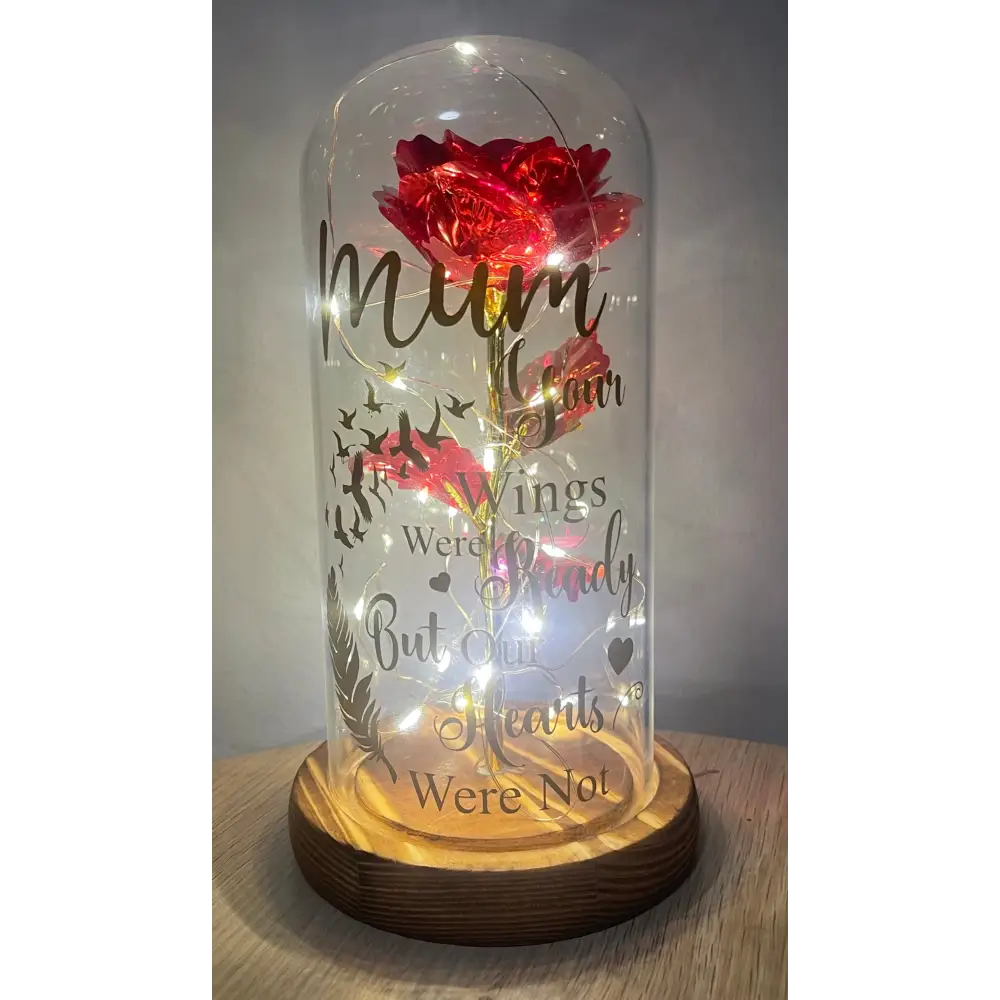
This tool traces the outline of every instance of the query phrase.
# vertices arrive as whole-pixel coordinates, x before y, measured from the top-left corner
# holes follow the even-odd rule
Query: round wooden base
[[[548,942],[590,933],[629,919],[660,901],[682,882],[694,866],[698,829],[698,802],[693,780],[685,761],[668,743],[656,738],[655,759],[658,782],[647,805],[620,824],[555,845],[486,852],[406,836],[372,818],[363,828],[343,812],[327,789],[326,743],[306,757],[295,778],[289,804],[289,831],[294,854],[305,878],[318,894],[349,915],[370,925],[411,938],[468,945],[511,946]]]

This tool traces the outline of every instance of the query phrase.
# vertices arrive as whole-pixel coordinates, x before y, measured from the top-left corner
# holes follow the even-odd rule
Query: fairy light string
[[[486,541],[479,554],[480,580],[496,579],[498,530],[501,525],[509,532],[516,530],[492,498],[496,498],[512,463],[520,463],[523,448],[528,446],[533,418],[541,424],[537,411],[544,405],[541,380],[537,378],[527,405],[517,406],[518,418],[513,427],[508,407],[510,398],[505,390],[506,334],[510,324],[506,311],[507,274],[512,263],[526,263],[525,274],[542,269],[558,272],[564,267],[571,267],[582,258],[595,257],[598,263],[593,269],[586,284],[592,287],[600,270],[600,250],[628,227],[628,211],[641,201],[629,195],[602,195],[597,198],[607,207],[607,198],[618,199],[619,217],[615,229],[608,229],[606,211],[599,226],[591,193],[609,154],[607,150],[592,151],[589,145],[573,151],[561,127],[537,93],[514,73],[512,77],[534,97],[549,116],[563,146],[557,147],[551,137],[524,146],[545,146],[545,156],[539,160],[540,164],[553,154],[563,157],[566,168],[575,176],[578,197],[586,207],[586,221],[572,233],[559,232],[557,246],[552,245],[554,216],[550,206],[540,203],[538,212],[526,212],[517,222],[538,235],[537,245],[530,241],[509,247],[496,261],[489,257],[490,278],[485,297],[483,316],[488,335],[486,339],[486,406],[484,411],[472,410],[478,417],[484,440],[481,466],[489,486],[481,492],[478,504],[465,497],[446,476],[451,470],[446,466],[434,477],[424,472],[420,480],[427,483],[421,493],[425,508],[430,498],[459,510]],[[400,222],[402,216],[395,216],[404,194],[404,187],[425,197],[439,181],[431,176],[435,170],[446,172],[456,197],[467,196],[453,182],[469,182],[472,173],[449,161],[427,172],[427,180],[421,171],[400,172],[401,183],[397,191],[374,192],[383,215],[406,235],[427,262],[447,259],[455,263],[437,264],[440,268],[464,267],[470,262],[455,258],[454,250],[436,238],[422,246]],[[365,359],[346,334],[331,286],[330,299],[320,304],[336,328],[338,338],[349,358],[394,390],[416,398],[429,410],[437,409],[423,391],[444,388],[410,373],[401,374],[402,367],[380,371],[377,364],[386,369],[385,363]],[[501,594],[483,594],[486,627],[495,651],[512,612],[499,613],[495,606],[506,602],[511,586],[509,575],[518,568],[506,566],[508,578]],[[508,672],[501,656],[498,662],[478,670],[477,711],[485,712],[486,682],[494,669],[501,675],[498,691],[504,691],[503,678]],[[332,174],[340,107],[339,100],[334,110],[334,126],[327,184],[329,231],[333,237]],[[522,611],[522,623],[529,633],[537,635],[542,626],[544,609],[527,606]],[[486,740],[484,726],[482,766],[494,777],[502,770],[501,763]],[[542,518],[548,530],[549,548],[556,551],[545,554],[552,560],[565,557],[565,551],[554,544],[553,525],[543,503]],[[518,168],[518,177],[538,186],[539,198],[546,182],[544,171],[535,177],[524,160]],[[515,317],[513,328],[522,335],[532,329],[544,315],[546,306],[542,305],[527,327],[521,325],[522,317]],[[444,139],[459,151],[476,147],[447,130]],[[417,726],[421,716],[411,711],[397,725],[401,732]],[[544,451],[536,452],[568,482],[569,478],[554,456]],[[468,285],[468,275],[446,273],[448,288]],[[565,407],[559,413],[560,434],[575,428],[580,421],[568,422]],[[472,617],[452,592],[451,598],[467,623],[471,625]],[[542,551],[540,532],[536,526],[534,552],[536,561]],[[454,430],[442,415],[439,424],[455,442]],[[396,296],[394,289],[392,295],[400,300],[414,298],[427,292],[409,292]],[[426,267],[403,260],[400,265],[426,272]],[[567,378],[572,370],[567,356],[560,377]],[[352,296],[350,313],[352,325],[356,327],[355,303]],[[363,247],[379,257],[385,251],[369,246]],[[541,669],[554,678],[554,671],[533,665],[524,669]],[[417,139],[409,143],[399,143],[397,150],[408,145],[416,149]],[[462,55],[481,58],[472,47]],[[434,681],[446,671],[445,667],[435,671]],[[487,234],[492,240],[500,230],[496,229]],[[432,693],[434,685],[425,683],[424,687]],[[384,305],[384,301],[367,303],[371,306]],[[534,481],[537,463],[528,481]],[[554,385],[550,391],[554,399],[556,392]],[[495,140],[500,143],[515,142],[511,140]],[[439,226],[433,232],[444,233]],[[438,204],[431,199],[426,204]]]

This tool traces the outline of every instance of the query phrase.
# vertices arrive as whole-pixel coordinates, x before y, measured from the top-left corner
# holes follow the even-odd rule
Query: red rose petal
[[[400,178],[415,173],[421,173],[430,168],[446,162],[452,158],[449,149],[444,145],[436,142],[423,134],[419,134],[412,140],[401,140],[397,143],[395,155],[396,168]]]
[[[558,147],[555,140],[552,136],[546,136],[541,139],[521,144],[518,148],[512,149],[504,159],[504,165],[505,173],[510,174],[516,173],[523,162],[548,149],[563,149]]]
[[[558,394],[553,401],[555,410],[555,428],[553,436],[547,444],[551,444],[579,426],[584,416],[594,410],[596,403],[586,403],[583,398],[583,383],[590,378],[605,375],[609,368],[610,360],[599,343],[596,331],[588,337],[572,336],[556,350],[545,353],[527,364],[518,374],[518,386],[527,403],[518,403],[508,387],[504,395],[507,431],[515,435],[518,423],[526,414],[539,412],[530,402],[540,391],[543,373],[547,366],[553,365],[552,385]],[[563,403],[562,389],[569,378],[576,379],[580,401],[571,411],[566,412]],[[530,448],[534,435],[529,423],[529,433],[525,442]]]
[[[595,151],[587,144],[575,151],[574,155],[585,190],[589,196],[595,194],[597,189],[607,181],[598,180],[601,173],[609,161],[611,154],[608,149],[602,148]]]
[[[379,192],[372,192],[379,204],[379,210],[383,216],[429,259],[429,256],[425,248],[428,241],[426,216],[417,207],[402,199],[390,189],[384,188]]]
[[[552,210],[552,219],[558,233],[560,244],[572,260],[587,260],[597,249],[602,249],[621,236],[629,228],[632,211],[642,204],[642,200],[630,195],[615,193],[597,196],[587,201],[559,206]]]
[[[521,141],[510,138],[497,138],[485,143],[481,148],[482,154],[492,160],[502,165],[520,148],[525,144]]]
[[[378,455],[364,451],[364,468],[367,473],[374,469],[380,474],[385,473],[388,480],[403,489],[417,491],[428,490],[428,497],[460,510],[464,507],[448,489],[453,489],[459,498],[463,495],[458,473],[465,473],[471,489],[477,497],[479,486],[479,474],[488,475],[469,450],[461,446],[453,439],[442,440],[439,449],[429,448],[415,434],[411,436],[411,444],[427,463],[428,469],[422,470],[403,454],[391,456],[390,449],[399,444],[399,432],[395,431],[386,438]],[[401,478],[400,471],[406,463],[407,478]]]
[[[632,211],[643,202],[634,196],[621,194],[596,195],[608,180],[599,176],[610,160],[609,149],[593,149],[589,143],[573,150],[558,145],[551,135],[527,143],[513,138],[495,138],[481,146],[447,129],[440,144],[422,134],[398,142],[395,157],[400,187],[373,193],[382,215],[414,245],[430,263],[443,262],[454,280],[469,281],[477,264],[487,262],[493,280],[503,283],[513,266],[520,265],[529,279],[556,249],[564,255],[563,266],[571,267],[621,236],[630,225]]]

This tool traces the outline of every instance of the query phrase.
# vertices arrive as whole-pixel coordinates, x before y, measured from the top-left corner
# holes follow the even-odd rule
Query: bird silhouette
[[[331,459],[331,464],[329,470],[333,478],[334,487],[337,485],[336,478],[336,468],[335,464],[336,460],[335,454]]]
[[[407,463],[404,462],[401,467],[398,473],[400,479],[405,480],[409,478]]]
[[[344,446],[339,434],[335,429],[333,432],[337,441],[338,451],[337,449],[336,457],[341,459],[346,458],[350,455],[349,449]]]
[[[339,571],[342,575],[343,571],[343,556],[341,556],[341,558],[339,562]]]
[[[325,521],[328,528],[329,526],[329,504],[327,503],[325,507]]]
[[[335,512],[335,519],[336,529],[334,533],[334,537],[349,549],[354,548],[344,529],[342,518],[342,511],[340,506],[338,505]]]
[[[386,512],[386,505],[379,492],[379,478],[377,470],[373,469],[373,485],[368,488],[368,492],[372,494],[379,502],[384,512]]]
[[[349,465],[352,474],[351,483],[342,487],[343,493],[352,497],[361,514],[362,518],[366,524],[371,523],[372,517],[371,509],[363,490],[363,453],[359,451],[355,455],[353,461]]]
[[[367,436],[367,440],[364,446],[368,451],[375,455],[381,455],[382,446],[389,433],[387,430],[377,437],[370,431],[364,428],[359,428],[359,432]]]
[[[400,409],[399,416],[399,443],[390,449],[390,456],[395,456],[402,453],[421,470],[427,470],[428,464],[423,455],[417,450],[412,441],[412,432],[408,412]]]
[[[440,426],[441,418],[441,412],[439,401],[435,398],[435,416],[431,425],[427,431],[422,431],[417,428],[417,433],[425,444],[429,447],[440,450],[440,443],[445,440],[451,440],[450,436],[438,434],[438,430]]]
[[[357,510],[355,510],[355,517],[354,524],[350,530],[353,537],[359,542],[363,542],[366,531],[360,531],[360,517]]]
[[[368,390],[368,395],[367,400],[364,405],[367,410],[371,413],[380,413],[382,408],[388,404],[376,402],[375,395],[375,388],[368,380],[364,380]]]
[[[342,415],[341,424],[345,429],[353,429],[352,422],[357,412],[356,409],[350,413],[341,408],[338,408]]]
[[[448,393],[451,402],[445,409],[459,419],[463,419],[466,411],[474,405],[474,400],[467,403],[462,403],[457,397],[450,393]]]
[[[403,361],[397,368],[380,361],[379,363],[384,369],[380,376],[385,382],[393,383],[400,378],[401,374],[405,368],[407,362]]]

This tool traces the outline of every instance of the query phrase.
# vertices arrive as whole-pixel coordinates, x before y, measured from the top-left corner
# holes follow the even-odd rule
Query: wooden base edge
[[[656,793],[645,808],[619,826],[553,847],[509,852],[495,869],[482,868],[482,855],[463,868],[461,852],[443,850],[436,859],[434,845],[419,845],[420,865],[390,859],[348,843],[342,826],[330,819],[331,798],[319,776],[325,773],[326,744],[322,744],[301,765],[294,781],[289,802],[289,832],[294,855],[307,882],[322,897],[352,918],[393,933],[426,941],[481,946],[517,946],[555,941],[595,932],[634,917],[662,900],[683,882],[695,865],[699,823],[698,799],[689,768],[674,748],[657,736],[654,755],[659,780]]]

